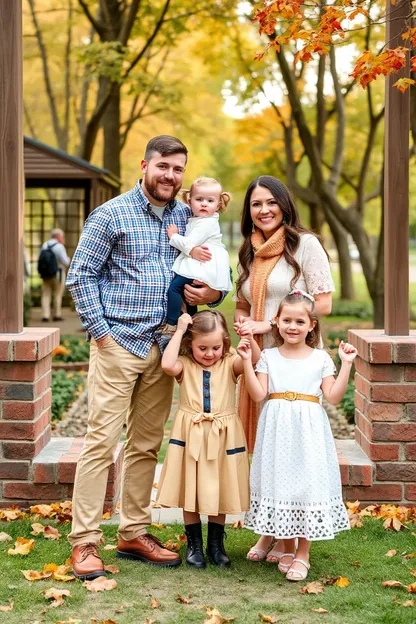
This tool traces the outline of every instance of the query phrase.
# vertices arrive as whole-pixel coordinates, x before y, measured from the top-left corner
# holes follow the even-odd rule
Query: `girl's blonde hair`
[[[224,192],[222,186],[216,179],[208,177],[199,177],[194,181],[189,190],[187,189],[181,189],[181,200],[188,204],[193,192],[195,187],[204,186],[217,185],[220,190],[220,198],[218,212],[222,213],[226,211],[228,205],[231,199],[231,194],[227,192]]]
[[[321,343],[321,329],[318,315],[314,312],[315,304],[312,296],[299,290],[294,290],[284,297],[281,301],[276,316],[276,320],[280,317],[282,310],[285,305],[291,305],[301,303],[303,304],[308,314],[310,321],[315,323],[315,327],[308,332],[305,343],[312,348],[318,348]],[[273,333],[277,346],[281,346],[284,341],[277,326],[273,328]]]
[[[191,341],[198,335],[208,334],[213,332],[220,328],[223,332],[223,355],[229,353],[231,344],[231,340],[225,317],[221,312],[210,310],[204,310],[196,313],[192,318],[193,323],[188,328],[182,339],[181,343],[180,354],[192,357]]]

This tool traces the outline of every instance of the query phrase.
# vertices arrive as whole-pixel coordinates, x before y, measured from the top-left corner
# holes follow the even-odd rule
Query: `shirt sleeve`
[[[63,266],[68,267],[70,264],[70,259],[67,254],[66,250],[63,244],[62,243],[58,243],[53,248],[53,252],[54,252],[57,259]]]
[[[307,292],[312,295],[323,293],[327,293],[335,291],[335,287],[332,277],[328,258],[322,246],[317,238],[311,235],[306,241],[302,259],[302,270],[305,280],[307,288]]]
[[[260,359],[258,361],[255,366],[255,372],[258,373],[263,373],[268,374],[268,364],[266,352],[264,349],[261,353]]]
[[[85,329],[97,340],[111,333],[110,328],[104,316],[104,312],[101,301],[98,283],[112,250],[114,239],[111,214],[107,211],[97,209],[91,213],[86,222],[68,273],[66,284],[73,298],[77,312]]]
[[[324,351],[324,359],[322,373],[322,378],[323,378],[336,375],[336,368],[334,363],[332,359],[328,353]]]
[[[176,233],[170,239],[170,245],[174,247],[188,256],[193,248],[202,245],[209,237],[218,232],[219,228],[217,220],[210,218],[202,218],[196,222],[188,236],[182,236]]]

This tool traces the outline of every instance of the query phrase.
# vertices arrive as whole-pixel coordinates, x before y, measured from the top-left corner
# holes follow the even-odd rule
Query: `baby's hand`
[[[189,314],[185,313],[179,317],[177,325],[177,329],[182,331],[185,332],[188,328],[189,325],[192,325],[192,318]]]
[[[250,360],[252,356],[250,340],[247,338],[241,338],[241,339],[237,347],[237,351],[240,356],[243,360]]]
[[[353,361],[356,357],[358,353],[357,349],[352,345],[348,343],[344,343],[342,340],[339,345],[338,353],[341,360],[342,361],[349,362],[353,362]]]
[[[173,235],[179,232],[178,228],[175,224],[171,224],[167,226],[167,233],[169,240],[171,239]]]

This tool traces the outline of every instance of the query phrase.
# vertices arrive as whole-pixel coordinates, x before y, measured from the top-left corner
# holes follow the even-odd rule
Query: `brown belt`
[[[320,402],[319,397],[312,395],[299,393],[291,391],[287,391],[285,392],[273,393],[269,394],[268,399],[284,399],[290,401],[300,400],[318,403]]]

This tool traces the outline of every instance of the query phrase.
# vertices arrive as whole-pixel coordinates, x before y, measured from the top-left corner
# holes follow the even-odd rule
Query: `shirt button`
[[[204,396],[205,398],[209,398],[209,393],[205,393]]]

